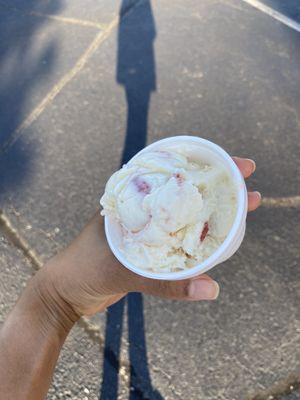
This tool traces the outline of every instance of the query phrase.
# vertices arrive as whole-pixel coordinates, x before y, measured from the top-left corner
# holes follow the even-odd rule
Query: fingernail
[[[245,159],[248,161],[252,164],[252,173],[254,173],[256,169],[256,164],[254,160],[250,159]]]
[[[261,202],[261,200],[262,196],[260,192],[258,191],[254,191],[254,193],[256,193],[259,197]]]
[[[194,280],[190,282],[188,294],[189,292],[189,298],[193,299],[194,300],[213,300],[217,298],[219,294],[219,286],[217,282],[212,280],[200,279],[196,280]]]

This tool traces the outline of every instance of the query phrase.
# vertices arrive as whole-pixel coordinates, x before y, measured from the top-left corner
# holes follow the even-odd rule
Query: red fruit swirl
[[[209,230],[208,222],[205,222],[200,237],[200,241],[203,242]]]

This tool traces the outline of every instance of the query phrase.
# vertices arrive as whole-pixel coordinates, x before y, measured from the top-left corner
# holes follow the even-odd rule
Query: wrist
[[[74,310],[60,295],[55,286],[55,284],[51,276],[51,271],[45,266],[32,278],[26,290],[26,294],[28,299],[32,304],[39,318],[42,328],[47,332],[54,329],[60,336],[65,337],[79,318],[80,317]]]
[[[0,376],[1,398],[18,400],[25,399],[32,400],[45,398],[57,360],[61,348],[76,319],[76,315],[69,308],[57,295],[50,282],[44,267],[30,281],[13,309],[8,316],[0,331]]]

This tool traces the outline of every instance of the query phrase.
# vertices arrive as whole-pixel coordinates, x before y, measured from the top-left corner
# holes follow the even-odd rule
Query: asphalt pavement
[[[300,33],[244,1],[236,0],[144,0],[110,1],[98,0],[78,1],[0,0],[0,208],[3,212],[0,248],[0,324],[29,279],[44,261],[69,243],[94,213],[108,177],[133,154],[147,144],[164,137],[183,134],[198,135],[220,144],[231,154],[255,158],[258,169],[248,185],[261,191],[264,197],[263,207],[248,217],[246,238],[237,254],[224,264],[214,269],[211,274],[221,285],[220,298],[214,303],[179,303],[135,294],[103,314],[81,321],[67,340],[57,367],[48,399],[145,399],[219,400],[266,399],[300,399],[299,248],[300,222]],[[298,23],[300,9],[297,1],[264,0],[264,3]]]

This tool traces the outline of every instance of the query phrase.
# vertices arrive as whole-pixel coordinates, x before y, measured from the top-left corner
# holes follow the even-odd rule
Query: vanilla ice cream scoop
[[[163,272],[174,272],[193,267],[206,259],[222,244],[231,228],[236,214],[237,205],[236,188],[231,178],[222,165],[192,160],[179,149],[167,151],[150,151],[139,154],[131,160],[112,176],[107,183],[105,192],[100,201],[103,208],[102,215],[108,215],[116,219],[122,227],[123,240],[121,250],[129,261],[138,267],[145,270]]]

